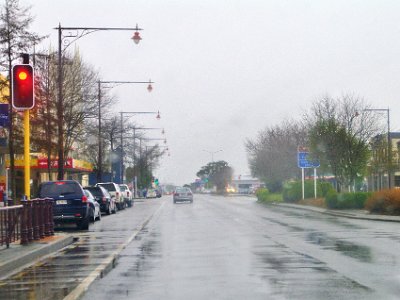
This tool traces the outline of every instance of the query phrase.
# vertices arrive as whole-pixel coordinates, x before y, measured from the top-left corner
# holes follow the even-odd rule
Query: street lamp
[[[120,112],[121,118],[121,131],[120,135],[121,151],[121,156],[120,179],[120,183],[123,183],[124,171],[124,160],[123,141],[123,115],[126,114],[134,115],[139,114],[154,114],[158,115],[156,117],[158,121],[161,117],[160,118],[160,113],[159,111],[155,112],[153,111],[149,111],[151,112]]]
[[[388,177],[388,188],[390,189],[392,185],[392,173],[391,169],[392,159],[392,149],[390,131],[390,110],[389,108],[383,109],[384,108],[380,109],[371,108],[369,109],[364,109],[363,111],[381,112],[385,112],[386,113],[387,121],[387,153],[388,163],[387,167]]]
[[[111,84],[114,86],[109,86],[109,88],[112,88],[119,85],[128,84],[148,84],[147,91],[151,92],[153,88],[152,85],[153,82],[150,80],[146,82],[144,81],[100,81],[99,79],[98,84],[98,118],[99,116],[98,123],[98,163],[97,182],[101,182],[102,180],[102,144],[101,133],[102,129],[101,116],[101,84]]]
[[[64,112],[63,107],[63,91],[62,86],[63,82],[62,59],[62,52],[66,50],[71,44],[82,37],[94,32],[99,31],[124,31],[128,30],[131,31],[135,31],[134,35],[132,38],[135,43],[136,44],[140,43],[141,38],[138,31],[143,30],[137,26],[137,24],[135,28],[123,28],[101,27],[61,27],[61,23],[59,26],[53,29],[58,30],[58,90],[57,113],[58,120],[57,124],[58,132],[58,170],[57,179],[60,180],[64,179],[64,139],[63,116]],[[64,49],[62,49],[63,35],[62,36],[63,30],[69,30],[77,32],[75,35],[69,35],[63,37],[65,38],[73,38],[73,40],[66,45]]]
[[[204,149],[202,150],[210,154],[211,154],[211,159],[213,163],[214,161],[214,154],[219,153],[217,152],[222,152],[223,150],[221,149],[216,151],[212,151],[204,150]]]

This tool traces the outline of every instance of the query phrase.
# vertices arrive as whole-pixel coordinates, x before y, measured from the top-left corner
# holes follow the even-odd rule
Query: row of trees
[[[311,159],[319,160],[321,165],[319,172],[326,175],[334,175],[337,191],[346,188],[352,188],[357,182],[362,180],[367,175],[371,154],[370,142],[372,138],[384,132],[380,116],[372,111],[369,104],[362,99],[353,95],[345,95],[339,98],[326,96],[316,100],[312,105],[310,111],[305,114],[303,120],[292,120],[283,122],[282,124],[268,127],[261,131],[255,139],[248,139],[245,144],[248,155],[250,169],[253,175],[263,179],[271,191],[279,191],[286,180],[299,179],[301,174],[297,164],[297,150],[299,146],[308,147],[310,152]]]
[[[73,52],[64,51],[63,56],[62,76],[63,80],[63,99],[64,153],[64,157],[74,155],[73,149],[79,146],[79,157],[83,157],[93,164],[95,170],[110,171],[111,155],[120,146],[119,137],[124,134],[124,143],[123,147],[126,160],[131,167],[125,172],[129,176],[137,176],[143,179],[143,184],[150,180],[149,170],[153,170],[158,165],[158,159],[166,152],[156,147],[140,147],[143,134],[130,134],[137,125],[130,121],[124,122],[122,129],[119,115],[111,110],[117,100],[104,90],[98,91],[99,74],[93,67],[82,60],[79,52],[76,48]],[[35,93],[36,105],[31,111],[31,152],[45,153],[49,160],[48,171],[50,176],[50,160],[57,157],[58,144],[57,113],[57,95],[58,69],[57,52],[50,48],[46,50],[35,51],[36,46],[44,37],[28,31],[33,19],[29,14],[29,8],[20,7],[18,0],[6,0],[0,11],[0,61],[1,73],[6,75],[0,78],[0,91],[9,90],[11,69],[13,65],[20,62],[20,53],[28,53],[34,66],[36,79]],[[16,196],[14,156],[22,153],[23,137],[21,121],[21,115],[9,105],[10,125],[8,129],[1,129],[3,135],[8,135],[10,161],[12,193]],[[10,103],[11,95],[7,93],[1,93],[1,102]],[[98,121],[100,109],[102,117],[102,129],[99,133]],[[101,142],[101,148],[103,160],[99,162],[99,142]]]

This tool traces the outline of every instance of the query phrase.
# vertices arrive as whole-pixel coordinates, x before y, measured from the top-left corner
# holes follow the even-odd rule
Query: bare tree
[[[245,145],[248,156],[249,166],[253,176],[259,177],[265,181],[270,190],[280,190],[284,181],[298,177],[299,172],[297,164],[297,147],[306,145],[307,139],[307,132],[305,127],[301,122],[295,121],[287,121],[280,125],[268,127],[260,132],[255,140],[247,140]]]
[[[38,43],[42,38],[38,35],[29,31],[28,30],[33,20],[29,13],[30,7],[21,7],[18,0],[5,0],[5,4],[1,7],[0,18],[0,67],[8,69],[8,77],[5,82],[2,82],[2,86],[10,86],[11,71],[13,63],[17,60],[21,53],[28,53],[32,46]],[[14,159],[16,139],[14,132],[15,115],[12,108],[11,103],[12,92],[10,88],[10,94],[8,99],[9,107],[10,124],[9,131],[9,146],[12,195],[15,199],[17,195],[15,178],[16,174],[15,169],[15,163]]]

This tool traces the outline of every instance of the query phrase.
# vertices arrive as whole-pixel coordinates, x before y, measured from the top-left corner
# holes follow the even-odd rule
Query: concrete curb
[[[333,216],[348,218],[355,219],[375,221],[394,222],[400,222],[400,216],[394,216],[378,215],[370,214],[361,210],[359,211],[353,211],[355,210],[347,211],[332,210],[328,209],[315,207],[296,204],[278,203],[274,203],[274,205],[282,207],[292,208],[310,211],[316,212]]]
[[[84,294],[95,280],[103,277],[114,268],[117,263],[120,254],[133,240],[145,227],[156,215],[158,215],[165,204],[164,201],[159,208],[147,218],[145,220],[140,226],[139,229],[135,230],[131,236],[113,252],[110,256],[103,260],[99,266],[92,272],[73,290],[65,297],[64,296],[63,300],[77,300],[83,297]]]
[[[0,261],[0,271],[1,277],[0,279],[4,279],[11,276],[22,269],[27,267],[35,263],[35,261],[43,258],[48,255],[52,254],[57,251],[73,243],[74,239],[71,235],[57,235],[55,236],[51,236],[27,245],[10,245],[10,248],[3,251],[10,251],[7,253],[5,252],[0,254],[2,257],[2,261]]]

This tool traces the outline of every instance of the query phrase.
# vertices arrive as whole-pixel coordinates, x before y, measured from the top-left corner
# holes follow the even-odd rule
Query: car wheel
[[[90,221],[94,223],[96,219],[95,215],[95,211],[94,209],[90,209],[89,217]]]
[[[77,224],[79,229],[82,230],[88,230],[89,228],[89,216],[83,219]]]
[[[114,215],[116,212],[116,205],[114,202],[113,210],[111,211]]]

